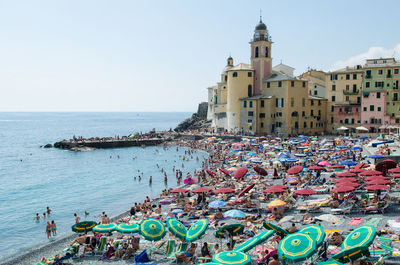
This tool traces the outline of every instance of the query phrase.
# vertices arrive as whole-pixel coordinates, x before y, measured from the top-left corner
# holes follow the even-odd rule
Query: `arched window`
[[[257,46],[255,49],[255,56],[256,58],[259,57],[259,49]]]
[[[233,72],[233,77],[237,77],[238,73],[237,75],[237,72]]]
[[[252,97],[252,85],[248,85],[248,97]]]
[[[265,52],[265,57],[269,57],[269,51],[267,46]]]

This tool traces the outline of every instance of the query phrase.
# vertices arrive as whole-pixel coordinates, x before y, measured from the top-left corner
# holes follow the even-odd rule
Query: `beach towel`
[[[347,224],[352,225],[358,225],[362,222],[362,218],[354,218]]]
[[[383,218],[375,217],[371,217],[373,218],[369,218],[366,222],[365,225],[368,225],[377,226],[382,219]]]
[[[135,256],[135,259],[136,263],[142,263],[149,262],[150,260],[147,254],[146,250],[145,250],[137,256]]]

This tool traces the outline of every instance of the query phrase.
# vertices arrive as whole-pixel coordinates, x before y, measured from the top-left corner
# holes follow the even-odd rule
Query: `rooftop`
[[[228,71],[246,70],[249,70],[254,71],[254,68],[251,67],[251,65],[243,63],[239,63],[238,65],[234,66],[227,70]]]

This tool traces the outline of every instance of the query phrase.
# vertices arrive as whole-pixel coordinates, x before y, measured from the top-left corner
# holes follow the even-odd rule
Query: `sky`
[[[400,31],[398,20],[399,1],[342,0],[334,1],[309,0],[305,1],[244,1],[212,0],[192,1],[176,0],[144,1],[60,0],[38,1],[0,0],[0,111],[196,111],[198,103],[207,100],[207,88],[219,81],[222,68],[226,65],[226,59],[231,53],[235,64],[242,62],[249,63],[249,41],[259,20],[260,11],[274,43],[272,49],[273,65],[284,63],[295,68],[295,75],[307,71],[308,67],[327,71],[364,63],[365,58],[378,57],[400,57]]]

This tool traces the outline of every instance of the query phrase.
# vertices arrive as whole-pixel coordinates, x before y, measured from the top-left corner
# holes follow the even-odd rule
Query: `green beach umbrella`
[[[315,225],[308,225],[300,230],[299,232],[302,233],[309,234],[313,240],[314,239],[316,242],[316,246],[319,247],[324,241],[326,234],[324,230],[321,226]]]
[[[128,234],[139,232],[140,228],[138,224],[130,223],[124,223],[119,225],[118,225],[116,229],[117,232]]]
[[[344,240],[342,244],[342,249],[346,249],[356,247],[367,247],[371,245],[374,240],[376,236],[376,230],[374,226],[370,225],[365,225],[360,227],[359,227],[352,231]]]
[[[49,264],[44,262],[40,262],[35,265],[47,265]]]
[[[229,224],[223,226],[216,231],[216,235],[214,235],[218,238],[224,238],[225,236],[225,231],[229,231],[228,232],[231,237],[234,236],[238,235],[242,233],[244,229],[244,225],[240,224]]]
[[[182,240],[185,240],[186,238],[187,229],[186,228],[181,222],[173,218],[168,218],[166,223],[168,228],[171,233],[177,237]]]
[[[339,261],[344,263],[349,262],[356,260],[364,255],[368,250],[368,248],[364,246],[355,247],[346,249],[341,249],[343,250],[336,254],[331,257],[332,260]]]
[[[144,239],[151,241],[155,241],[160,239],[164,237],[166,233],[166,231],[165,227],[162,222],[157,219],[153,218],[149,218],[144,220],[140,223],[140,234],[146,238]]]
[[[281,257],[287,261],[292,262],[299,262],[307,259],[313,255],[316,251],[316,242],[312,239],[310,235],[297,232],[298,233],[291,234],[287,236],[280,241],[278,249],[278,253]]]
[[[92,230],[95,232],[105,233],[114,231],[116,229],[117,225],[115,224],[102,224],[95,226]]]
[[[200,219],[200,220],[193,224],[187,232],[186,235],[186,241],[191,242],[196,240],[202,236],[205,232],[209,224],[208,219]]]
[[[72,231],[80,233],[80,232],[84,232],[91,231],[97,224],[96,222],[92,221],[85,221],[75,224],[71,227],[72,229]]]
[[[269,230],[274,230],[278,234],[283,237],[289,234],[288,231],[287,231],[281,227],[277,225],[267,222],[264,221],[263,224],[264,227]]]
[[[268,231],[264,231],[256,235],[252,238],[237,246],[234,250],[235,251],[242,252],[246,252],[250,250],[256,246],[262,243],[272,236],[274,233],[274,231],[272,230],[266,230]]]
[[[317,265],[345,265],[342,263],[337,261],[331,260],[327,260],[329,261],[321,262],[317,263]]]
[[[212,262],[216,262],[225,265],[250,265],[251,263],[251,257],[248,255],[242,252],[230,251],[224,251],[226,252],[221,252],[213,256]]]
[[[206,263],[202,263],[202,265],[221,265],[221,263],[212,262],[208,262]]]

